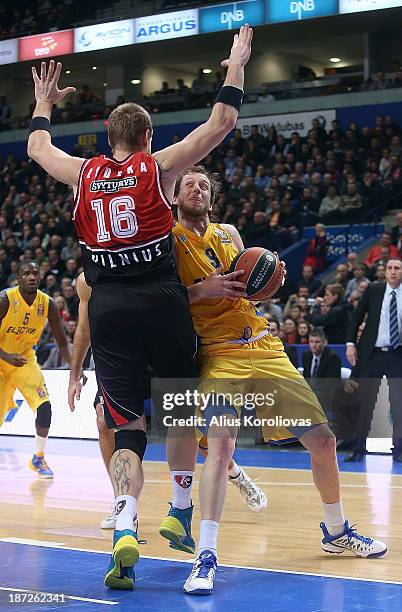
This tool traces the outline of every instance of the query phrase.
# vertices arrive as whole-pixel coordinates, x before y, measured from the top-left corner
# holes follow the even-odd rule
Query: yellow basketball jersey
[[[269,329],[268,322],[248,300],[241,298],[237,300],[230,300],[220,298],[197,301],[190,306],[195,329],[203,345],[230,341],[240,343],[249,341],[253,338],[262,337]],[[238,252],[234,244],[231,236],[221,224],[210,223],[203,237],[199,236],[177,222],[173,231],[175,237],[179,274],[184,285],[188,287],[202,281],[222,264],[224,272],[228,270],[232,261]]]
[[[34,301],[31,306],[26,303],[17,286],[6,290],[6,292],[9,302],[9,307],[6,315],[1,322],[0,333],[0,347],[5,351],[9,353],[20,353],[29,360],[35,357],[33,346],[37,344],[47,321],[49,304],[49,297],[43,292],[38,290]],[[0,359],[0,368],[4,370],[13,367]]]

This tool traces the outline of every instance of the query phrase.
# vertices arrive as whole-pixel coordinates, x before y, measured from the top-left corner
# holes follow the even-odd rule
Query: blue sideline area
[[[136,587],[134,591],[112,591],[104,587],[103,578],[108,562],[108,554],[0,542],[0,610],[17,609],[21,612],[45,611],[69,609],[86,612],[113,609],[123,612],[133,611],[138,612],[168,610],[176,611],[221,612],[226,609],[236,612],[246,612],[257,609],[285,612],[296,609],[300,612],[334,612],[371,611],[382,612],[402,609],[402,589],[400,584],[395,584],[266,570],[246,569],[221,566],[217,576],[215,592],[211,597],[191,597],[183,593],[182,586],[190,571],[190,563],[152,558],[141,558],[137,566]],[[78,599],[66,599],[66,603],[26,603],[10,604],[12,588],[62,594]],[[89,598],[96,601],[83,601],[77,598]]]
[[[310,455],[305,451],[300,449],[290,450],[279,448],[272,450],[267,447],[260,448],[236,448],[234,457],[237,463],[246,467],[261,467],[283,469],[293,469],[310,470]],[[339,467],[342,472],[390,474],[402,475],[402,464],[394,463],[390,455],[368,454],[363,461],[354,463],[344,463],[345,453],[339,451],[338,456]],[[70,454],[75,445],[79,444],[80,454],[84,457],[90,457],[99,456],[99,445],[97,440],[75,440],[50,437],[48,447],[49,454],[58,455]],[[16,453],[20,452],[31,453],[32,449],[32,436],[18,436],[0,435],[0,452]],[[150,443],[147,447],[144,460],[166,462],[166,457],[165,445],[160,443]],[[199,454],[197,460],[199,464],[204,462],[203,455]]]

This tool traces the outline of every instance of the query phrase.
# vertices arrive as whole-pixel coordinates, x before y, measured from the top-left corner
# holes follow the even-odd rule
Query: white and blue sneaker
[[[251,479],[242,467],[239,474],[237,477],[229,477],[229,481],[238,489],[240,494],[245,500],[248,508],[256,512],[259,512],[267,508],[267,498],[265,494],[252,478]]]
[[[354,529],[355,525],[350,526],[346,520],[344,524],[344,529],[342,533],[334,536],[330,535],[326,527],[325,523],[319,523],[324,536],[321,543],[321,547],[325,552],[338,554],[342,553],[346,550],[353,552],[357,557],[372,558],[378,558],[384,556],[387,552],[387,547],[383,542],[366,537],[361,535]]]
[[[187,594],[196,595],[209,595],[213,592],[215,575],[217,570],[217,560],[215,555],[209,550],[204,550],[195,561],[190,575],[186,581],[183,588]]]

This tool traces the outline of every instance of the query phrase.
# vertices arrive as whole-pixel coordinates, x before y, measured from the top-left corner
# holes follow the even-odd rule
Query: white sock
[[[234,460],[233,461],[233,466],[228,470],[228,474],[231,479],[235,478],[235,479],[239,477],[242,471],[242,469],[238,466]]]
[[[171,476],[173,496],[172,506],[179,509],[185,509],[191,507],[191,494],[193,482],[194,472],[190,471],[170,471]]]
[[[44,454],[44,452],[48,438],[39,436],[36,433],[35,438],[35,453],[36,455],[40,454]]]
[[[345,518],[343,512],[342,501],[334,503],[330,504],[323,503],[324,513],[324,521],[330,535],[337,535],[342,533],[344,529]]]
[[[219,525],[220,524],[216,522],[211,520],[201,520],[200,529],[200,535],[198,549],[198,556],[205,550],[210,550],[217,557],[217,540]]]
[[[115,503],[116,525],[115,529],[120,531],[127,529],[133,530],[133,520],[136,515],[137,511],[137,500],[133,496],[127,495],[116,496]]]

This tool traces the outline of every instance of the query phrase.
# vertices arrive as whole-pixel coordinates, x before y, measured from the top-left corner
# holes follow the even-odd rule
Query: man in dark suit
[[[352,452],[345,460],[358,461],[362,459],[366,451],[366,440],[370,427],[381,379],[385,375],[388,380],[390,409],[393,423],[393,459],[398,462],[402,462],[402,409],[401,404],[402,390],[402,262],[398,259],[390,259],[386,267],[386,283],[372,283],[362,296],[351,318],[347,334],[347,357],[352,366],[358,365],[359,393],[359,401],[360,407],[355,441]],[[367,318],[365,328],[356,348],[358,329],[367,314]]]
[[[323,331],[319,329],[311,330],[309,337],[309,342],[310,350],[304,352],[302,357],[303,371],[304,378],[308,380],[310,386],[317,396],[326,413],[330,421],[333,416],[333,402],[335,393],[341,379],[341,360],[338,354],[331,350],[327,346],[327,340]]]

